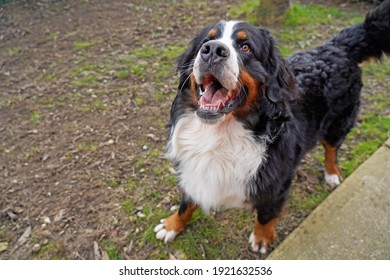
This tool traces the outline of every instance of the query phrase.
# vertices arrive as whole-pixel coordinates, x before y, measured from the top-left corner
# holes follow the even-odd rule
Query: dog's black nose
[[[211,66],[212,64],[217,63],[229,57],[230,53],[229,49],[228,48],[224,43],[217,41],[209,41],[204,44],[201,49],[201,58]]]

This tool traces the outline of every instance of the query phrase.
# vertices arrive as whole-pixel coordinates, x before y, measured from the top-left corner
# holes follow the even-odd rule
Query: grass
[[[286,12],[284,16],[282,21],[285,26],[289,26],[294,27],[301,25],[309,25],[316,24],[314,25],[323,24],[330,24],[336,19],[340,18],[343,14],[338,10],[334,8],[326,8],[320,5],[309,5],[305,6],[293,4]]]
[[[346,176],[350,175],[353,171],[378,149],[386,140],[390,135],[390,116],[379,116],[373,113],[369,113],[361,116],[361,123],[359,123],[347,137],[347,140],[351,141],[357,137],[361,139],[352,149],[348,151],[346,156],[347,160],[341,161],[341,166],[343,167],[344,175]]]
[[[259,8],[260,2],[259,0],[244,0],[241,5],[231,7],[228,12],[229,17],[235,19],[244,19],[250,23],[254,24],[258,23],[258,17],[257,12]]]
[[[89,48],[93,45],[93,43],[88,41],[75,41],[73,44],[74,49],[78,51],[85,50]]]
[[[103,248],[107,253],[110,260],[122,260],[123,258],[121,253],[116,244],[113,240],[112,240],[107,239],[102,241],[102,246]]]
[[[8,48],[8,54],[9,56],[13,56],[21,52],[21,48],[16,46]]]
[[[40,112],[34,111],[32,113],[31,111],[30,117],[30,121],[34,124],[38,124],[40,122],[42,115]]]

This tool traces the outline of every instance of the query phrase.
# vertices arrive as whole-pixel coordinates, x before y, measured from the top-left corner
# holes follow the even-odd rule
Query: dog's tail
[[[334,38],[330,42],[341,49],[345,50],[350,58],[360,63],[367,59],[372,58],[380,59],[384,53],[390,56],[390,0],[386,0],[368,13],[364,22],[343,30]]]

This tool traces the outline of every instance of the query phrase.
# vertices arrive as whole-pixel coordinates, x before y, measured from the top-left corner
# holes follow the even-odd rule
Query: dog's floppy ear
[[[294,76],[289,67],[287,63],[283,58],[279,50],[276,45],[274,38],[270,35],[269,31],[264,29],[260,29],[260,32],[263,32],[266,37],[267,45],[267,57],[264,58],[263,65],[265,67],[268,74],[266,85],[266,96],[271,102],[276,103],[282,102],[289,99],[293,98],[296,94],[296,90]]]

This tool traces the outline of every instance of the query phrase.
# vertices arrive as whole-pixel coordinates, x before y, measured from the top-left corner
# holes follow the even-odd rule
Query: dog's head
[[[257,102],[261,96],[265,96],[269,101],[276,104],[285,101],[295,90],[293,77],[275,44],[274,40],[267,30],[257,28],[245,22],[229,21],[222,21],[213,26],[206,27],[193,39],[190,45],[180,59],[178,69],[181,76],[179,88],[179,94],[191,93],[190,101],[198,116],[204,123],[213,124],[229,113],[240,116],[254,110],[258,110]]]

